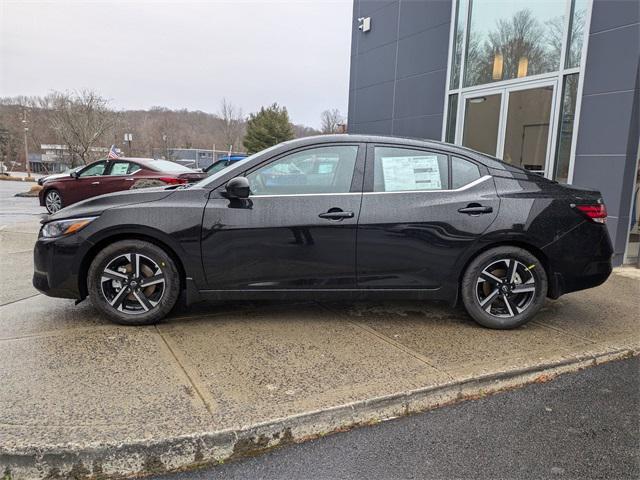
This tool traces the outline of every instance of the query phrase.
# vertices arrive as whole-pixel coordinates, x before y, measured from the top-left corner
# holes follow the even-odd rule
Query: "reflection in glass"
[[[468,99],[466,100],[463,139],[463,145],[478,151],[492,155],[496,155],[501,99],[501,94],[496,94]]]
[[[543,174],[545,168],[547,148],[549,133],[549,126],[553,92],[553,88],[551,86],[510,92],[505,137],[503,160],[531,171]]]
[[[464,86],[470,86],[510,79],[525,77],[558,70],[562,45],[564,28],[563,24],[565,3],[558,0],[471,0],[471,8],[469,32],[467,41]],[[586,0],[575,0],[581,2]]]
[[[584,29],[586,18],[588,0],[573,0],[572,5],[572,10],[570,20],[568,45],[567,50],[565,66],[567,68],[578,67],[580,64],[584,34]]]
[[[453,50],[451,70],[450,88],[455,89],[459,87],[460,69],[464,36],[464,24],[467,13],[466,7],[467,1],[465,0],[458,0],[456,10],[456,19],[453,43]]]
[[[556,152],[555,166],[553,179],[561,183],[567,183],[570,159],[570,152],[573,134],[573,129],[575,114],[576,101],[578,81],[578,74],[574,74],[565,76],[563,88],[561,109]]]
[[[445,141],[449,143],[455,143],[455,137],[457,118],[458,98],[458,94],[454,94],[449,96],[448,103],[446,131],[445,137]]]

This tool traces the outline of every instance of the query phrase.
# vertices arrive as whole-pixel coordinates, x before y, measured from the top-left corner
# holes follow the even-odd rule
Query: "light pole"
[[[125,133],[124,136],[124,141],[128,143],[129,157],[131,157],[131,145],[133,136],[132,133]]]
[[[28,143],[27,133],[28,133],[28,125],[26,113],[26,110],[23,110],[23,118],[22,122],[24,127],[24,139],[25,159],[25,163],[27,174],[27,178],[31,179],[31,171],[29,162]]]

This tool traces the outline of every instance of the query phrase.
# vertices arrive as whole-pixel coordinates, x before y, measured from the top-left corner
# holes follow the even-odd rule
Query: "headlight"
[[[98,217],[88,217],[86,218],[78,218],[63,220],[49,222],[42,227],[41,233],[42,237],[49,238],[53,238],[74,233],[82,229]]]

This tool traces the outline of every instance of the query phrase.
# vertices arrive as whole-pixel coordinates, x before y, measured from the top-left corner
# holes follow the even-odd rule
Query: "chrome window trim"
[[[276,194],[254,195],[250,195],[249,199],[250,198],[263,198],[286,197],[302,197],[325,196],[339,196],[358,195],[362,195],[362,192],[342,192],[340,193],[316,193],[294,194]]]
[[[250,195],[250,198],[265,198],[288,197],[303,197],[326,196],[349,196],[360,195],[395,194],[418,193],[447,193],[464,191],[482,183],[493,177],[490,175],[485,175],[457,189],[425,190],[390,191],[372,192],[359,192],[337,193],[321,193],[299,194],[259,195]]]
[[[493,177],[490,175],[485,175],[457,189],[443,189],[421,190],[410,190],[388,191],[368,192],[364,192],[364,194],[391,194],[414,193],[445,193],[458,192],[466,190],[486,181]]]

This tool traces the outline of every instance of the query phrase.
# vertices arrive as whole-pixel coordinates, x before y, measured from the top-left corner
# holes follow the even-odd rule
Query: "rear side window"
[[[481,177],[479,167],[471,162],[461,158],[456,157],[452,157],[451,172],[452,189],[458,189],[480,178]]]
[[[111,176],[126,175],[130,166],[129,162],[116,162],[112,164],[109,174]]]
[[[375,147],[374,170],[374,192],[428,191],[448,189],[448,165],[447,156],[426,151],[400,148],[380,147]]]

